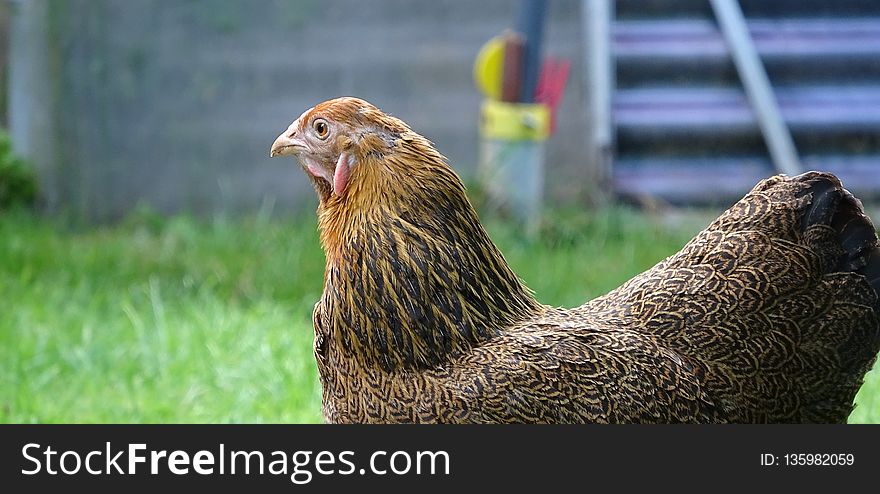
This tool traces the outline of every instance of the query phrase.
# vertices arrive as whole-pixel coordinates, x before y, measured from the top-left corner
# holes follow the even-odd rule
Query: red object
[[[551,112],[550,131],[551,134],[555,131],[557,110],[562,100],[567,79],[570,69],[570,61],[565,59],[557,59],[550,57],[546,57],[539,75],[538,83],[535,90],[534,101],[540,103],[544,104],[549,107]]]
[[[508,102],[517,102],[521,91],[523,62],[524,40],[522,36],[517,33],[510,32],[505,34],[504,45],[504,53],[502,83],[501,96],[501,101]]]

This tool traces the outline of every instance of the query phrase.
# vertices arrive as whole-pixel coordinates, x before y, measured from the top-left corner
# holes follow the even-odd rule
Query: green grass
[[[311,310],[321,291],[323,264],[312,215],[298,221],[254,219],[201,221],[180,217],[164,220],[142,214],[118,226],[72,231],[55,222],[18,213],[0,216],[0,422],[315,422],[320,420],[320,392],[312,352]],[[513,228],[491,221],[489,230],[513,266],[546,304],[573,306],[609,290],[679,248],[707,222],[693,221],[671,224],[620,208],[594,215],[557,215],[537,241],[525,241]],[[880,422],[880,372],[874,370],[859,395],[851,422]]]

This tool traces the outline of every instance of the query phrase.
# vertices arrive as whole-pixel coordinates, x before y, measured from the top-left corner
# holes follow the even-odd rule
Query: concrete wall
[[[287,212],[314,205],[314,195],[301,171],[290,162],[267,158],[269,144],[301,111],[322,100],[341,95],[357,95],[406,120],[413,128],[431,139],[465,177],[472,175],[477,158],[477,123],[480,98],[471,77],[473,59],[484,41],[514,23],[518,2],[498,0],[474,2],[462,0],[311,0],[295,1],[193,0],[20,0],[12,3],[10,122],[16,146],[38,164],[49,209],[97,220],[116,219],[143,202],[162,212],[250,212],[269,202],[276,211]],[[545,53],[572,59],[573,66],[556,136],[548,144],[548,194],[553,201],[573,199],[582,193],[584,124],[581,79],[580,3],[573,0],[552,1]]]

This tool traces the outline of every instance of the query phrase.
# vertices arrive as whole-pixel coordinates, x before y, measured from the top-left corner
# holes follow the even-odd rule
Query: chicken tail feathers
[[[658,266],[665,279],[689,275],[695,266],[706,271],[684,286],[682,300],[670,299],[668,312],[679,310],[689,316],[681,332],[666,340],[677,351],[701,361],[707,369],[706,382],[715,401],[733,422],[845,422],[853,409],[853,399],[880,351],[880,246],[874,226],[864,212],[862,205],[831,173],[811,172],[793,177],[777,176],[765,179],[676,255]],[[642,306],[668,294],[643,296]],[[664,324],[661,335],[669,334],[671,324]],[[680,307],[690,301],[694,305],[683,312]]]
[[[833,289],[826,314],[815,323],[818,330],[832,331],[838,334],[816,335],[817,342],[822,342],[835,355],[837,363],[827,377],[828,381],[838,381],[838,390],[849,388],[849,393],[813,390],[808,396],[808,410],[812,409],[821,420],[829,418],[822,413],[834,408],[833,403],[838,400],[849,402],[861,382],[861,378],[870,367],[880,349],[880,325],[876,324],[880,311],[880,245],[874,225],[865,213],[861,202],[845,189],[834,175],[816,172],[809,172],[792,179],[807,184],[797,196],[803,197],[809,194],[810,202],[802,218],[802,239],[822,258],[828,258],[829,263],[822,262],[827,281],[855,273],[864,276],[874,293],[865,286],[863,292],[857,284],[847,283],[847,290]],[[813,240],[825,236],[818,233],[825,230],[833,240],[825,243]]]
[[[869,283],[880,297],[880,247],[875,247],[865,256],[866,262],[865,266],[855,271],[866,277]]]
[[[843,252],[839,255],[832,272],[855,272],[864,276],[880,298],[880,246],[874,225],[865,213],[861,201],[844,188],[839,180],[833,175],[817,172],[809,172],[793,178],[809,185],[799,195],[811,194],[810,206],[803,216],[801,228],[805,232],[818,225],[829,226],[835,231]]]

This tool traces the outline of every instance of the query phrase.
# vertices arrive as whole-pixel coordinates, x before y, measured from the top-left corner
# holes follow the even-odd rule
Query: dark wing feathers
[[[700,380],[703,371],[699,364],[671,350],[654,339],[627,329],[589,329],[568,325],[574,320],[563,310],[552,310],[537,326],[516,328],[497,339],[486,343],[458,362],[449,378],[451,382],[467,384],[458,388],[468,410],[470,422],[526,422],[559,423],[585,422],[604,423],[637,422],[644,423],[725,422],[724,416],[717,411]],[[475,367],[487,369],[487,373],[474,372]],[[557,323],[567,327],[562,331]]]

